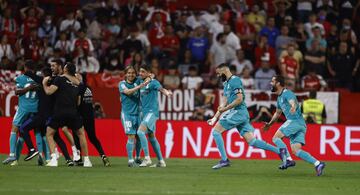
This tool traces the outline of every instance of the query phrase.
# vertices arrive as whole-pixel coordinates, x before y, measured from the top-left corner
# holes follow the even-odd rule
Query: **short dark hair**
[[[69,74],[73,76],[75,76],[76,71],[76,67],[73,63],[69,62],[67,62],[65,66],[66,66],[67,69]]]
[[[309,94],[309,98],[314,99],[316,99],[317,94],[316,90],[311,90]]]
[[[194,66],[190,66],[188,70],[189,71],[197,71],[197,68]]]
[[[284,77],[280,75],[278,75],[274,76],[274,77],[277,83],[278,81],[283,88],[285,85],[285,78]]]
[[[229,65],[225,63],[222,63],[218,65],[217,68],[218,69],[226,67],[229,68]]]
[[[54,59],[50,62],[55,63],[58,65],[60,65],[63,70],[65,65],[61,59]]]
[[[143,69],[149,72],[151,71],[151,67],[148,65],[144,64],[140,66],[140,69]]]
[[[41,71],[42,73],[45,77],[53,75],[52,74],[52,72],[51,68],[50,68],[46,66],[44,68],[43,67]]]
[[[222,37],[225,36],[225,33],[219,33],[216,37],[216,41],[218,41],[219,42]]]
[[[34,61],[30,60],[28,60],[26,61],[24,66],[28,69],[31,70],[35,70],[35,65]]]

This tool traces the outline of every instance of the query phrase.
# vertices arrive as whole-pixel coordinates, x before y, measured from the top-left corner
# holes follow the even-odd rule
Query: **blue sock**
[[[15,132],[11,132],[10,134],[10,138],[9,142],[10,146],[10,155],[8,156],[15,156],[16,147],[17,137],[17,133]]]
[[[37,148],[40,154],[44,153],[43,152],[43,142],[41,134],[39,131],[35,131],[35,135]]]
[[[314,164],[317,160],[307,152],[300,149],[300,151],[299,149],[296,153],[296,157],[297,156],[305,161],[309,163]]]
[[[42,138],[43,144],[43,150],[45,155],[45,159],[47,160],[51,160],[49,159],[51,158],[50,151],[46,137],[47,136],[43,136]]]
[[[133,160],[133,155],[134,143],[134,139],[128,138],[126,146],[128,156],[128,160]]]
[[[137,159],[141,158],[140,157],[141,149],[141,143],[139,137],[138,139],[138,135],[136,138],[135,149],[135,154]]]
[[[24,139],[21,137],[19,137],[16,144],[16,159],[19,160],[21,153],[22,150],[24,145]]]
[[[251,146],[254,146],[258,148],[274,152],[274,153],[279,154],[279,150],[276,146],[275,148],[274,146],[267,143],[265,141],[254,138],[249,142],[250,147]]]
[[[227,155],[225,149],[223,138],[222,139],[221,133],[220,133],[214,129],[212,130],[212,134],[214,138],[218,149],[221,156],[221,159],[225,161],[226,159],[227,161]]]
[[[163,158],[160,147],[158,140],[157,141],[156,137],[149,137],[150,142],[154,150],[159,161],[162,160],[163,160]]]
[[[142,149],[144,150],[144,154],[145,156],[149,156],[148,143],[145,133],[146,132],[141,131],[143,130],[139,130],[138,129],[137,134],[140,140]]]
[[[286,156],[287,158],[291,155],[290,154],[285,143],[281,140],[283,139],[277,138],[273,138],[273,143],[279,148],[277,149],[284,148],[286,149]]]

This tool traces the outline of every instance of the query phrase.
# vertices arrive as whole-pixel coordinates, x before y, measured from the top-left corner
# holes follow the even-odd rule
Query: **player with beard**
[[[58,129],[66,126],[76,132],[79,137],[80,141],[81,149],[84,155],[84,167],[93,167],[88,156],[88,152],[87,143],[83,127],[82,121],[77,109],[80,102],[79,90],[78,85],[80,84],[79,80],[75,76],[76,68],[74,64],[69,63],[64,66],[64,74],[54,79],[53,83],[49,87],[48,82],[51,77],[45,77],[43,81],[44,92],[48,95],[56,94],[56,98],[52,118],[47,128],[47,134],[46,134],[51,154],[51,161],[46,165],[54,167],[58,166],[57,158],[55,152],[55,143],[53,138],[55,133]]]
[[[209,125],[215,125],[212,130],[212,134],[215,140],[218,149],[220,153],[221,159],[218,164],[212,167],[214,169],[218,169],[230,166],[230,162],[227,156],[225,148],[223,139],[221,134],[225,131],[236,127],[240,134],[246,141],[249,145],[255,147],[271,151],[279,155],[279,149],[269,144],[262,140],[256,139],[253,134],[254,130],[253,126],[250,124],[249,115],[245,101],[245,95],[241,80],[239,77],[232,74],[227,64],[222,63],[216,69],[216,73],[219,78],[221,78],[224,83],[224,93],[223,102],[222,102],[213,118],[208,120]],[[215,121],[222,115],[218,122]]]
[[[294,93],[284,87],[285,85],[285,80],[283,76],[273,76],[271,82],[271,91],[276,93],[278,95],[277,102],[277,109],[270,122],[267,122],[262,128],[265,132],[269,129],[273,123],[277,121],[277,120],[283,111],[287,120],[277,131],[273,137],[273,141],[277,146],[280,150],[280,155],[283,162],[282,166],[284,170],[289,166],[289,162],[286,158],[286,154],[289,153],[285,144],[282,140],[285,137],[289,138],[290,140],[292,152],[298,157],[309,163],[314,164],[317,176],[321,176],[325,167],[325,163],[320,161],[316,159],[307,152],[301,149],[305,144],[306,124],[301,112],[300,106]]]

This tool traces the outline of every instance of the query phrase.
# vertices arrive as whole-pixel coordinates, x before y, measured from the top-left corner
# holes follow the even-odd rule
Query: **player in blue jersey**
[[[290,139],[291,148],[293,153],[298,157],[314,165],[318,177],[322,174],[325,167],[325,163],[319,161],[312,156],[306,151],[302,150],[302,146],[305,145],[306,124],[301,112],[297,99],[294,93],[283,86],[285,86],[284,77],[282,76],[274,76],[271,81],[271,85],[272,87],[271,91],[276,93],[278,95],[277,102],[277,109],[270,122],[266,123],[263,128],[266,132],[271,126],[278,119],[282,112],[283,112],[287,120],[282,126],[278,129],[273,138],[273,142],[280,148],[280,155],[283,161],[282,167],[285,169],[289,166],[289,162],[285,157],[287,153],[289,153],[285,144],[282,140],[285,136]]]
[[[3,160],[3,164],[7,164],[13,162],[16,164],[17,156],[19,156],[23,145],[24,140],[21,138],[17,139],[17,133],[20,127],[23,123],[26,120],[37,112],[38,104],[38,98],[36,90],[38,86],[31,78],[22,74],[15,79],[16,85],[16,89],[15,94],[19,96],[18,104],[18,108],[15,115],[13,119],[13,123],[12,128],[10,135],[10,153],[7,159]],[[27,62],[24,67],[24,72],[33,71],[34,69],[33,63]],[[39,153],[35,150],[32,156],[35,156]]]
[[[136,76],[136,69],[132,66],[127,66],[125,70],[125,80],[119,83],[119,89],[122,107],[121,114],[121,121],[128,139],[126,146],[128,157],[128,167],[136,167],[137,165],[133,158],[133,153],[135,142],[137,129],[138,129],[140,121],[139,115],[140,115],[139,107],[140,99],[140,95],[139,90],[145,86],[149,83],[150,79],[140,84],[140,80]],[[139,160],[140,150],[141,145],[139,139],[136,142],[137,151],[136,152],[137,157],[136,161],[142,163]]]
[[[140,89],[140,93],[141,109],[142,114],[141,121],[137,134],[140,140],[142,148],[144,151],[145,157],[143,161],[139,166],[144,167],[148,166],[152,164],[149,154],[148,146],[148,142],[146,136],[148,134],[149,139],[159,161],[157,164],[153,165],[153,167],[167,167],[161,153],[160,146],[155,136],[156,126],[156,122],[159,117],[158,92],[160,92],[168,97],[172,97],[172,92],[162,87],[160,83],[155,79],[151,79],[151,81],[144,87]],[[143,81],[140,82],[146,82],[146,79],[150,78],[151,71],[149,66],[144,65],[140,67],[140,71],[139,75]]]
[[[212,119],[208,120],[209,125],[215,125],[212,130],[212,134],[214,138],[221,157],[220,162],[211,168],[218,169],[230,166],[230,162],[228,158],[225,150],[224,143],[223,139],[221,135],[224,131],[229,130],[236,127],[240,134],[246,141],[249,145],[274,152],[279,154],[279,149],[261,140],[255,138],[253,133],[254,129],[249,120],[249,114],[245,102],[245,95],[243,86],[241,81],[239,77],[232,74],[227,64],[220,64],[216,69],[217,76],[221,78],[224,83],[224,94],[223,101],[219,107],[216,113]],[[216,120],[220,117],[219,121],[216,124]]]

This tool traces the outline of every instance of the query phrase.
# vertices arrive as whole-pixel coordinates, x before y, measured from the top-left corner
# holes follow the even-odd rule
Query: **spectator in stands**
[[[339,41],[339,37],[337,25],[333,24],[331,27],[326,40],[327,44],[327,51],[330,53],[327,55],[332,55],[336,53],[337,47]]]
[[[112,16],[110,19],[110,21],[107,25],[106,27],[109,32],[114,36],[116,37],[117,36],[120,34],[121,28],[119,24],[118,19],[116,16]]]
[[[294,90],[296,86],[296,82],[298,81],[299,77],[300,66],[297,61],[294,57],[295,50],[295,46],[291,44],[290,43],[287,47],[287,51],[288,55],[285,56],[280,59],[280,70],[281,74],[285,79],[285,83],[286,87],[290,89],[290,90]]]
[[[8,60],[13,61],[15,60],[15,56],[11,46],[8,42],[8,38],[6,34],[5,34],[1,37],[0,48],[0,58],[4,57],[5,56]]]
[[[162,39],[165,35],[165,26],[167,24],[163,22],[162,19],[160,12],[155,15],[155,21],[152,23],[150,28],[148,34],[149,39],[152,46],[152,54],[156,57],[160,57],[161,53],[161,41]]]
[[[244,89],[255,89],[255,82],[251,75],[251,70],[246,65],[242,70],[241,79]]]
[[[105,39],[105,35],[110,34],[109,32],[105,30],[106,28],[106,26],[104,26],[105,21],[103,16],[99,16],[101,17],[95,17],[91,22],[88,27],[89,28],[85,28],[82,24],[82,28],[80,29],[86,29],[86,33],[88,38],[93,40],[102,38],[103,36]]]
[[[318,39],[314,39],[311,44],[311,46],[309,50],[305,53],[304,60],[305,70],[312,69],[314,69],[315,70],[317,74],[324,75],[325,71],[325,59],[326,61],[325,53],[319,49],[320,45],[320,44]]]
[[[237,71],[236,74],[238,75],[242,74],[244,68],[246,67],[250,70],[250,74],[253,70],[253,65],[251,61],[247,59],[245,59],[245,55],[243,50],[239,50],[239,52],[237,52],[237,59],[234,60],[230,62],[230,64],[235,66]]]
[[[273,2],[275,9],[276,14],[275,17],[275,23],[277,28],[280,29],[285,23],[286,16],[288,16],[290,14],[288,10],[290,9],[291,5],[291,3],[287,0],[274,0]]]
[[[210,4],[209,7],[208,11],[204,12],[201,16],[200,18],[202,23],[209,29],[210,29],[212,24],[219,21],[220,18],[218,13],[217,6],[214,4]]]
[[[24,20],[23,18],[23,23],[21,27],[21,34],[25,37],[29,36],[30,30],[34,28],[38,28],[40,24],[40,21],[38,17],[36,17],[36,15],[35,8],[30,8],[26,10],[26,14]]]
[[[50,46],[54,46],[56,40],[57,32],[56,27],[52,22],[52,15],[48,14],[47,14],[43,22],[38,29],[38,37],[42,39],[42,38],[47,37],[49,40]]]
[[[16,41],[19,28],[17,21],[13,18],[11,8],[10,9],[9,7],[5,9],[3,13],[3,16],[0,16],[0,27],[1,35],[6,35],[8,36],[8,40],[10,44],[15,44]]]
[[[177,71],[177,67],[175,66],[170,66],[168,70],[166,76],[165,74],[163,84],[166,89],[175,90],[175,89],[179,89],[180,83],[180,79],[179,75]]]
[[[320,100],[316,99],[316,95],[317,95],[316,91],[310,91],[309,98],[310,99],[305,100],[301,105],[301,111],[302,109],[303,116],[306,122],[307,123],[311,124],[312,123],[321,124],[325,124],[326,122],[327,115],[326,114],[325,104]]]
[[[276,27],[275,25],[275,21],[274,17],[269,17],[267,20],[267,25],[261,29],[260,33],[258,34],[261,36],[267,36],[268,40],[268,44],[272,47],[275,48],[275,42],[277,37],[279,36],[280,32]]]
[[[260,13],[260,9],[258,5],[254,4],[251,10],[251,11],[248,15],[246,19],[247,21],[255,27],[256,32],[260,32],[260,31],[265,24],[265,20],[266,18]]]
[[[158,59],[157,58],[153,58],[151,61],[151,71],[155,76],[155,77],[159,82],[163,82],[164,74],[164,73],[160,67],[160,64]]]
[[[352,28],[352,23],[350,19],[346,18],[342,21],[342,30],[347,33],[348,40],[352,42],[351,43],[354,45],[357,45],[358,42],[357,37],[353,29]]]
[[[272,69],[269,63],[270,61],[270,57],[269,55],[265,55],[261,58],[262,64],[261,62],[261,67],[256,71],[255,76],[255,83],[256,89],[263,90],[270,90],[270,82],[272,77],[276,75],[276,73],[274,69]]]
[[[330,31],[331,27],[331,23],[327,21],[328,20],[326,18],[327,14],[325,10],[319,10],[318,15],[318,22],[323,25],[324,29],[324,37],[326,38],[328,35]]]
[[[275,45],[276,52],[277,56],[280,56],[281,52],[286,49],[287,49],[288,45],[289,44],[293,42],[294,42],[294,38],[289,36],[289,28],[286,26],[282,26],[281,29],[281,34],[276,38]]]
[[[309,16],[313,10],[312,7],[312,2],[309,0],[299,0],[301,1],[297,1],[297,14],[298,20],[304,23],[308,21]]]
[[[328,64],[327,63],[328,70],[331,76],[337,80],[337,87],[352,89],[352,77],[354,70],[355,72],[356,64],[356,57],[350,52],[348,48],[348,44],[345,42],[341,42],[338,49],[338,53],[330,57]]]
[[[125,63],[125,60],[130,57],[130,53],[132,52],[136,53],[137,52],[142,52],[143,49],[142,44],[140,40],[136,39],[137,31],[137,27],[133,26],[130,33],[130,37],[128,38],[122,43],[121,48],[120,55],[120,59],[121,63]]]
[[[161,43],[161,49],[167,58],[177,58],[178,50],[179,52],[180,43],[178,38],[174,33],[173,27],[171,25],[167,25],[165,29],[165,36],[162,38]]]
[[[336,44],[335,50],[338,50],[339,46],[340,43],[342,42],[346,42],[348,45],[348,49],[351,53],[355,54],[356,48],[355,48],[356,46],[351,39],[350,35],[349,37],[349,32],[351,31],[347,30],[344,29],[340,31],[339,36],[339,40]]]
[[[151,45],[149,39],[147,35],[147,32],[142,29],[144,29],[143,27],[143,23],[138,23],[137,28],[133,29],[138,31],[136,32],[135,33],[136,39],[141,41],[143,49],[143,54],[149,55],[151,52]]]
[[[237,36],[240,38],[241,42],[241,47],[247,57],[252,60],[254,59],[254,52],[256,36],[256,32],[255,27],[246,20],[248,14],[246,13],[244,13],[244,15],[242,19],[238,19],[237,23],[236,24],[236,28]]]
[[[61,49],[57,48],[56,47],[53,51],[53,55],[51,56],[47,59],[47,63],[49,63],[56,59],[60,59],[64,64],[66,61],[66,59],[63,55],[62,57],[62,53]]]
[[[209,54],[209,60],[211,65],[210,70],[211,72],[214,71],[215,67],[220,64],[230,62],[228,61],[233,60],[229,54],[229,49],[227,45],[226,44],[226,35],[223,33],[219,33],[216,38],[216,42],[212,44]]]
[[[41,57],[39,51],[39,50],[41,46],[41,42],[37,35],[37,29],[33,28],[35,29],[31,29],[30,32],[29,36],[24,38],[21,42],[21,45],[24,50],[24,55],[25,59],[31,59],[35,62],[37,62],[39,61]]]
[[[225,23],[223,31],[226,36],[226,45],[228,46],[229,52],[228,50],[231,59],[236,59],[237,52],[239,52],[241,48],[240,41],[240,40],[232,30],[230,25]]]
[[[186,23],[190,28],[194,30],[196,27],[201,26],[203,25],[200,16],[201,18],[201,13],[198,11],[194,11],[192,15],[187,18]]]
[[[313,29],[317,27],[318,28],[320,32],[320,36],[324,36],[325,34],[324,26],[318,22],[317,21],[317,15],[314,13],[312,13],[309,17],[309,22],[308,22],[304,24],[304,28],[306,32],[309,37],[309,38],[313,38],[314,37],[314,33]]]
[[[137,0],[129,0],[128,3],[122,6],[120,12],[122,17],[125,21],[125,25],[129,26],[137,23],[141,18],[141,13],[140,8],[136,1]]]
[[[197,90],[200,89],[203,82],[203,81],[202,77],[198,76],[198,72],[196,68],[196,67],[191,66],[190,68],[189,66],[189,75],[184,77],[183,78],[181,82],[182,84],[183,89],[193,89]]]
[[[144,65],[145,63],[144,57],[143,56],[141,52],[136,52],[133,56],[130,63],[134,68],[135,66],[135,70],[140,70],[140,66]]]
[[[86,34],[84,30],[82,29],[78,31],[78,38],[73,40],[73,41],[70,48],[71,49],[73,58],[80,57],[84,55],[92,55],[90,54],[94,51],[94,47],[92,42],[88,37],[87,39]]]
[[[101,6],[102,7],[98,8],[97,13],[98,16],[104,16],[106,18],[110,18],[112,16],[117,16],[119,10],[119,6],[117,2],[118,1],[110,0],[106,0],[101,2]]]
[[[170,23],[171,21],[170,14],[162,7],[164,6],[163,2],[159,1],[154,3],[154,8],[152,9],[148,9],[148,13],[145,19],[145,22],[148,23],[160,22],[160,20],[162,24],[166,25],[166,23]]]
[[[49,38],[45,37],[41,40],[39,39],[40,44],[39,53],[42,63],[43,62],[47,61],[45,60],[52,56],[54,51],[53,50],[53,46],[52,48],[49,42]]]
[[[37,18],[41,18],[43,16],[44,12],[44,10],[38,6],[38,1],[36,0],[29,0],[28,2],[28,6],[21,9],[20,10],[21,18],[23,19],[27,17],[27,14],[30,9],[33,9],[34,11],[34,16]]]
[[[303,65],[304,58],[302,53],[299,49],[297,44],[294,42],[293,42],[288,45],[293,45],[295,50],[293,56],[293,57],[299,65],[300,67],[300,72],[301,74],[301,70],[304,68]],[[279,62],[281,62],[281,60],[285,57],[289,55],[288,52],[288,50],[287,49],[282,51],[279,57]]]
[[[260,67],[262,62],[261,61],[262,56],[266,55],[265,54],[270,56],[270,60],[269,62],[271,66],[272,67],[273,67],[277,64],[277,60],[276,56],[275,49],[268,44],[268,40],[267,36],[263,35],[261,36],[260,36],[258,45],[257,46],[255,49],[255,66],[254,68],[256,69]]]
[[[54,47],[56,48],[54,49],[60,49],[61,51],[61,56],[66,58],[70,55],[71,49],[71,43],[67,38],[67,36],[65,32],[61,32],[59,36],[59,39],[56,43]]]
[[[3,56],[1,57],[0,66],[0,70],[16,70],[16,66],[11,62],[7,56]]]
[[[93,56],[85,55],[81,55],[83,56],[79,56],[75,58],[74,59],[74,64],[75,64],[77,68],[77,72],[84,73],[95,73],[99,72],[100,66],[100,65],[97,59]]]
[[[317,72],[313,69],[311,68],[309,69],[308,70],[307,75],[305,75],[302,79],[301,84],[301,88],[306,91],[323,91],[326,89],[327,85],[326,81],[325,81],[321,75],[315,73]]]
[[[192,61],[192,55],[190,51],[191,50],[187,50],[185,53],[184,59],[181,61],[180,61],[179,65],[178,69],[179,67],[180,76],[183,76],[188,75],[189,67],[193,66],[197,68],[198,70],[199,68],[198,64],[197,64]]]
[[[186,24],[186,20],[189,13],[187,11],[183,11],[180,15],[178,19],[176,21],[174,25],[174,29],[175,33],[179,39],[180,44],[179,48],[178,57],[178,61],[182,61],[183,58],[184,60],[185,53],[188,48],[187,48],[189,40],[189,36],[191,31],[191,28]]]
[[[313,41],[316,40],[317,40],[317,43],[318,41],[320,51],[321,51],[325,52],[327,47],[327,43],[325,39],[323,38],[321,34],[320,29],[320,28],[316,26],[312,29],[313,35],[313,36],[307,39],[306,43],[306,47],[308,51],[312,46]]]
[[[71,40],[75,38],[75,33],[79,31],[81,27],[80,22],[76,20],[75,15],[73,11],[68,11],[65,20],[61,21],[60,28],[59,30],[62,32],[65,32],[67,36],[69,36]]]
[[[209,41],[204,35],[204,30],[202,26],[197,26],[193,32],[193,36],[189,38],[187,45],[188,50],[191,52],[192,60],[194,62],[198,62],[196,63],[202,64],[205,62],[209,48]]]
[[[118,74],[122,71],[124,70],[124,68],[121,64],[119,60],[116,56],[111,56],[113,57],[110,57],[108,62],[104,62],[106,63],[104,67],[103,68],[103,69],[105,73]]]
[[[296,29],[294,33],[294,37],[298,46],[298,49],[303,52],[306,51],[306,43],[307,37],[306,33],[304,29],[304,24],[300,22],[297,22],[296,25]]]

